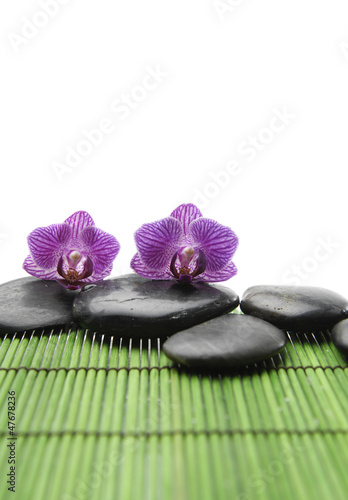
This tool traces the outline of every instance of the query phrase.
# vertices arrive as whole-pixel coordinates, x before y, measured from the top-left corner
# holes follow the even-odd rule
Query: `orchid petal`
[[[206,258],[206,272],[215,272],[224,268],[230,261],[238,245],[238,239],[234,232],[229,228],[220,224],[213,220],[205,218],[199,218],[190,223],[190,231],[194,244],[196,244],[198,248],[202,250]]]
[[[111,265],[119,251],[120,246],[117,240],[114,236],[99,229],[94,226],[89,226],[82,230],[78,238],[79,242],[81,242],[84,247],[84,251],[90,258],[93,264],[94,274],[98,275]]]
[[[177,270],[175,265],[178,254],[176,251],[172,258],[170,264],[170,269],[171,273],[175,278],[179,278],[179,274]]]
[[[108,276],[109,276],[112,270],[113,266],[113,264],[109,265],[104,271],[97,273],[94,270],[92,275],[88,277],[83,278],[81,281],[84,283],[93,283],[102,280]]]
[[[230,263],[224,268],[218,271],[214,272],[205,272],[195,278],[195,281],[214,282],[226,281],[227,280],[231,278],[237,274],[237,267],[233,264],[235,263]]]
[[[183,232],[182,224],[176,219],[172,217],[168,217],[155,222],[142,225],[135,233],[135,240],[140,258],[147,268],[162,272],[166,270],[169,265],[174,253],[178,250],[179,246],[178,242],[182,236]]]
[[[198,258],[196,263],[196,267],[192,274],[192,277],[194,277],[201,274],[205,271],[206,267],[206,259],[205,255],[202,250],[199,250],[199,253]]]
[[[84,264],[84,269],[81,275],[80,276],[80,280],[82,280],[86,279],[92,275],[94,270],[93,263],[89,256],[88,255]]]
[[[138,254],[135,254],[131,261],[130,265],[133,270],[138,274],[146,278],[156,280],[164,280],[173,279],[169,272],[170,271],[166,271],[158,272],[148,268],[141,260]]]
[[[39,267],[49,270],[57,266],[58,261],[71,239],[72,229],[68,224],[56,224],[50,226],[38,228],[31,232],[28,237],[28,243],[31,255],[34,261]]]
[[[57,271],[59,275],[63,278],[65,278],[65,273],[63,267],[63,261],[64,263],[63,257],[60,257],[60,258],[57,265]]]
[[[56,268],[49,270],[44,270],[36,265],[31,256],[29,255],[25,260],[23,264],[23,266],[24,270],[33,276],[37,278],[42,279],[51,280],[59,278],[59,275]]]
[[[69,217],[64,221],[67,224],[72,227],[72,239],[76,239],[81,231],[87,227],[91,226],[95,226],[94,220],[92,218],[86,211],[77,211]]]
[[[184,235],[186,239],[189,235],[189,226],[192,221],[203,216],[199,209],[194,204],[188,203],[190,204],[183,204],[177,207],[170,215],[172,217],[180,221],[183,227]]]

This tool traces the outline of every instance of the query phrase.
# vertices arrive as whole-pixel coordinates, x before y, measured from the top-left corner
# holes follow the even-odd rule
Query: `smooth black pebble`
[[[240,307],[245,314],[255,316],[265,320],[283,329],[298,331],[308,331],[319,330],[331,327],[336,323],[341,320],[348,317],[348,300],[333,291],[322,288],[307,286],[282,286],[260,285],[248,288],[243,295]]]
[[[341,321],[334,326],[331,333],[332,340],[336,347],[340,350],[347,355],[348,355],[348,319],[344,319],[346,320]]]
[[[19,331],[35,329],[51,326],[65,325],[73,322],[72,305],[77,292],[68,290],[55,281],[38,279],[29,277],[15,280],[0,285],[0,333],[13,333]]]
[[[235,309],[239,304],[239,298],[235,292],[225,287],[212,286],[206,283],[180,284],[172,280],[160,281],[147,279],[135,274],[131,274],[117,278],[98,282],[95,286],[87,285],[75,299],[73,310],[76,321],[82,326],[97,332],[120,337],[146,337],[151,338],[164,337]]]
[[[286,344],[286,336],[283,331],[263,320],[250,316],[235,314],[227,314],[180,332],[169,338],[163,345],[163,351],[168,357],[176,362],[190,367],[211,368],[230,368],[247,365],[266,359],[279,352]]]

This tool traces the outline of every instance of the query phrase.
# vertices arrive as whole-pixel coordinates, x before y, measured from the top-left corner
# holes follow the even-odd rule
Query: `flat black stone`
[[[334,326],[331,333],[332,340],[335,346],[340,350],[347,355],[348,355],[348,319],[344,319],[346,320],[341,321]]]
[[[97,284],[84,287],[76,298],[73,307],[74,317],[81,326],[97,332],[120,337],[146,337],[151,338],[164,337],[214,317],[231,311],[239,305],[239,299],[235,292],[225,287],[212,286],[206,283],[180,284],[173,280],[160,281],[147,279],[135,274],[131,274],[117,278],[98,282]]]
[[[281,286],[261,285],[248,288],[243,295],[241,305],[242,311],[246,314],[255,316],[265,320],[283,329],[298,331],[310,331],[328,328],[344,318],[348,317],[348,300],[333,291],[322,288],[307,286]]]
[[[168,357],[178,363],[196,368],[230,368],[248,365],[266,359],[279,352],[286,345],[286,335],[278,328],[260,319],[250,316],[235,314],[227,314],[211,320],[178,333],[169,338],[163,345],[163,351]]]
[[[0,333],[13,333],[19,331],[35,329],[51,326],[65,325],[73,322],[72,305],[77,292],[67,290],[56,281],[46,280],[42,280],[35,278],[29,277],[15,280],[0,285]]]

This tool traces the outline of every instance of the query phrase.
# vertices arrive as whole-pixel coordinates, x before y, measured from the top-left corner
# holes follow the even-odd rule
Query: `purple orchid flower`
[[[37,228],[29,234],[28,239],[30,254],[24,261],[23,268],[30,274],[40,279],[56,280],[68,289],[77,290],[86,283],[98,281],[109,275],[112,269],[112,263],[119,252],[120,246],[115,237],[97,228],[91,216],[86,211],[78,211],[65,220],[64,223]]]
[[[135,240],[138,252],[132,259],[131,264],[132,269],[144,277],[157,280],[175,279],[181,282],[191,283],[193,281],[217,282],[227,280],[237,273],[237,269],[231,259],[238,245],[238,238],[231,229],[213,220],[204,218],[198,208],[192,204],[182,204],[173,211],[169,217],[150,223],[142,225],[135,233]]]

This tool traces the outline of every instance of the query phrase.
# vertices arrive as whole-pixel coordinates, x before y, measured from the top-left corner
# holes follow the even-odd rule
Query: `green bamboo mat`
[[[348,431],[348,364],[332,343],[328,331],[298,335],[289,332],[287,346],[280,354],[265,362],[232,372],[215,374],[192,372],[176,366],[163,354],[159,340],[124,340],[101,335],[71,326],[65,329],[30,331],[2,337],[0,347],[0,500],[18,498],[22,500],[146,499],[150,500],[213,499],[347,499]],[[16,391],[16,493],[7,491],[8,456],[7,403],[8,391]]]

